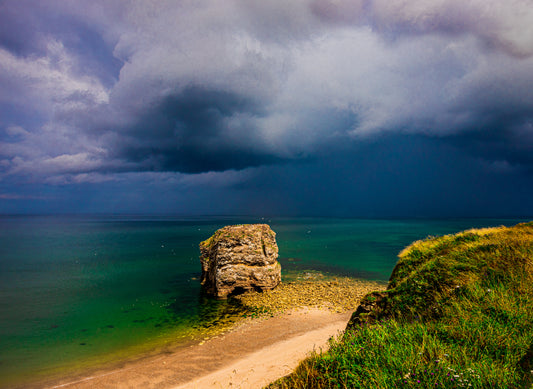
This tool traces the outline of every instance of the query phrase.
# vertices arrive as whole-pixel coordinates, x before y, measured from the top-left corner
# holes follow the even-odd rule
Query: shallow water
[[[222,302],[204,298],[201,293],[198,243],[212,235],[216,229],[228,224],[268,222],[276,232],[283,271],[319,270],[326,273],[378,280],[387,280],[396,261],[396,255],[406,244],[429,235],[440,235],[474,227],[516,224],[519,220],[501,219],[421,220],[377,220],[305,218],[291,219],[272,219],[229,217],[223,218],[201,218],[114,216],[59,217],[55,216],[1,216],[0,221],[0,386],[7,387],[28,378],[90,366],[123,358],[174,342],[199,336],[209,327],[239,316],[243,311],[232,302]]]

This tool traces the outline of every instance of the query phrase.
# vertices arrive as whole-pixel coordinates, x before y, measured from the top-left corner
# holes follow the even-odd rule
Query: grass
[[[330,351],[320,354],[316,353],[302,363],[291,375],[271,384],[270,388],[512,388],[532,388],[533,382],[533,222],[508,228],[504,227],[469,231],[415,242],[400,253],[398,263],[393,271],[387,290],[368,294],[354,314],[342,339],[331,340]]]

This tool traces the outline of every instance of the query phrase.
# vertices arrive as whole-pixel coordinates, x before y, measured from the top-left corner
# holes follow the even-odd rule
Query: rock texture
[[[200,244],[202,271],[202,284],[206,292],[219,298],[224,298],[234,292],[244,291],[253,289],[258,290],[267,290],[275,288],[281,282],[281,267],[278,261],[278,248],[275,238],[275,232],[266,224],[227,226],[216,231],[214,235]]]

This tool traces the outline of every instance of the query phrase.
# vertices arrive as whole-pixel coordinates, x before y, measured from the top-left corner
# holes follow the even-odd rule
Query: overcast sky
[[[533,216],[533,0],[202,0],[164,1],[4,0],[0,2],[0,213],[88,213],[95,212],[192,214],[314,215],[379,217],[414,216]]]

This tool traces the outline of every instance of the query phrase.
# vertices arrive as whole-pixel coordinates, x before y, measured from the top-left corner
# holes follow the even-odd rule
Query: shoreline
[[[19,389],[46,388],[50,389],[117,388],[174,388],[210,375],[233,364],[237,364],[231,371],[246,371],[250,373],[229,375],[220,371],[221,376],[211,377],[211,382],[223,382],[227,384],[210,387],[233,387],[239,382],[247,382],[247,389],[252,381],[265,385],[289,373],[309,351],[326,347],[329,338],[345,328],[349,318],[363,296],[372,291],[381,289],[383,283],[378,281],[367,281],[345,277],[327,277],[319,272],[304,272],[296,280],[282,283],[276,289],[260,293],[248,292],[236,297],[249,313],[240,317],[229,326],[214,327],[200,338],[184,343],[177,341],[146,353],[139,354],[129,359],[103,364],[94,368],[80,369],[48,376],[14,386]],[[281,353],[280,349],[274,353],[271,366],[267,369],[256,362],[263,359],[262,355],[277,344],[283,350],[304,352],[293,354],[281,363],[276,355]],[[202,385],[185,386],[181,389],[210,386],[205,381]],[[278,369],[284,366],[292,366],[289,370]],[[260,353],[255,357],[249,357],[255,353]]]
[[[64,377],[53,382],[44,382],[28,387],[36,387],[52,389],[125,388],[191,389],[196,388],[260,388],[291,372],[310,352],[327,348],[329,338],[337,335],[344,330],[352,312],[348,311],[340,313],[324,308],[313,308],[303,307],[265,318],[246,319],[227,332],[189,346],[165,351],[158,355],[124,363],[120,368],[102,369],[88,376]]]

